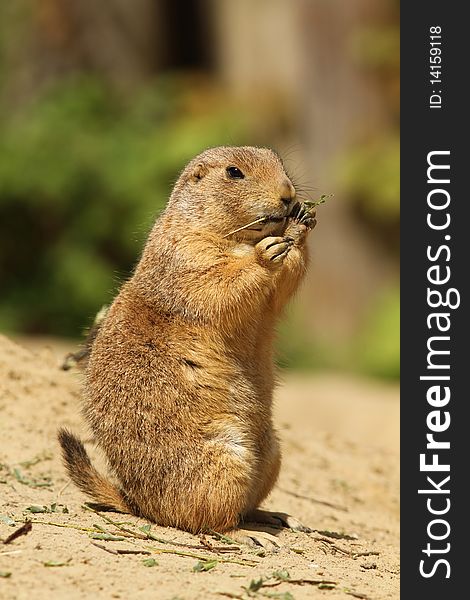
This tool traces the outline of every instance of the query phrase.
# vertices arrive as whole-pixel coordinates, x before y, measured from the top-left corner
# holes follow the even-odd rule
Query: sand
[[[32,521],[31,531],[7,544],[0,543],[0,597],[6,599],[142,599],[183,600],[235,598],[277,598],[283,600],[359,598],[375,600],[399,597],[399,408],[397,387],[331,374],[304,377],[286,375],[276,394],[276,421],[282,438],[284,459],[280,478],[264,508],[290,513],[314,529],[314,533],[298,533],[287,530],[275,531],[280,548],[255,549],[244,545],[234,549],[208,535],[203,539],[174,529],[152,526],[151,533],[167,543],[131,537],[104,519],[109,518],[130,530],[145,535],[139,528],[147,524],[144,520],[114,512],[95,514],[82,507],[87,499],[68,481],[60,462],[56,436],[57,427],[66,425],[81,433],[85,432],[80,415],[80,372],[63,372],[57,367],[66,344],[28,344],[28,349],[0,335],[0,540],[4,540],[28,519]],[[90,537],[104,530],[125,540],[101,540]],[[49,512],[32,513],[26,509],[32,506],[46,507]],[[118,549],[151,554],[117,554]],[[193,570],[200,563],[210,570]],[[157,563],[150,567],[144,562],[151,558]],[[222,547],[231,551],[217,552],[213,548]]]

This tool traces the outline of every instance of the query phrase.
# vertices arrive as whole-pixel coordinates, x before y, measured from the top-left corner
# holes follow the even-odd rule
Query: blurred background
[[[184,163],[206,147],[216,145],[267,145],[279,151],[296,184],[315,201],[323,194],[335,195],[317,209],[318,226],[310,238],[312,261],[308,277],[279,330],[280,363],[294,370],[337,370],[393,380],[399,376],[399,298],[398,287],[399,231],[399,0],[238,0],[185,0],[106,0],[18,0],[0,5],[0,331],[13,335],[79,338],[103,303],[109,303],[136,263],[151,224],[163,206]]]

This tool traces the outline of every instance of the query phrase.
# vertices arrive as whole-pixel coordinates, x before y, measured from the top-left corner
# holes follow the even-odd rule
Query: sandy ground
[[[234,547],[208,537],[202,539],[170,528],[152,527],[150,532],[161,540],[148,540],[140,528],[147,522],[119,513],[93,513],[82,507],[86,498],[69,483],[59,460],[56,431],[61,424],[83,432],[79,410],[80,373],[59,371],[58,366],[63,348],[55,342],[51,349],[37,343],[33,351],[0,336],[0,597],[7,599],[143,599],[182,600],[228,598],[277,598],[281,600],[320,598],[331,600],[350,598],[377,599],[399,598],[399,555],[398,388],[340,376],[287,377],[277,393],[276,418],[283,442],[284,458],[280,479],[265,507],[291,513],[315,530],[308,534],[285,530],[276,532],[280,546],[277,550]],[[30,532],[6,544],[1,544],[27,520],[33,522]],[[108,534],[116,536],[118,540],[95,539]],[[111,519],[129,531],[123,531],[105,519]],[[49,512],[31,512],[33,506]],[[132,554],[119,554],[123,550],[133,550]]]

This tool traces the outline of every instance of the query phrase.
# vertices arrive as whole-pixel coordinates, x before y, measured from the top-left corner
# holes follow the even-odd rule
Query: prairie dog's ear
[[[198,163],[193,169],[190,175],[190,179],[196,183],[202,179],[208,172],[208,166],[202,163]]]

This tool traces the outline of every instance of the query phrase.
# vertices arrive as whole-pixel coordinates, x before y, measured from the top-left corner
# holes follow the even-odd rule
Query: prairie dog
[[[85,373],[84,414],[99,447],[103,450],[118,484],[111,483],[92,466],[82,442],[67,430],[58,432],[65,463],[73,483],[101,504],[148,518],[160,525],[177,527],[195,533],[210,529],[224,533],[251,516],[275,484],[280,468],[280,449],[272,421],[274,327],[282,310],[299,285],[307,266],[306,235],[315,226],[315,213],[298,204],[294,187],[278,155],[270,149],[251,147],[219,147],[204,151],[185,167],[175,185],[167,206],[155,223],[133,276],[124,284],[106,314],[94,339]]]

